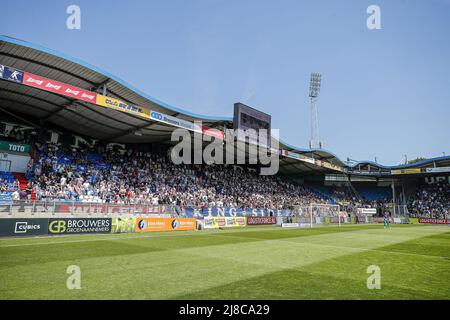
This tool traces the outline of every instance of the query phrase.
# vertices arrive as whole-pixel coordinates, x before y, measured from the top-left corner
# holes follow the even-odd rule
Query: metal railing
[[[12,201],[12,203],[0,203],[0,218],[17,217],[49,217],[62,216],[73,217],[77,216],[94,217],[112,217],[129,216],[152,215],[163,215],[178,216],[182,213],[172,205],[154,205],[138,204],[134,205],[122,204],[100,203],[94,203],[46,201]]]
[[[255,212],[251,209],[246,210],[235,208],[211,207],[212,208],[191,207],[181,208],[175,205],[130,204],[76,202],[58,201],[41,201],[26,200],[22,201],[13,201],[0,203],[0,218],[11,218],[15,217],[20,218],[77,217],[139,217],[153,215],[179,217],[194,216],[198,217],[209,216],[237,216],[245,215],[253,216],[270,215],[270,211],[276,216],[281,214],[277,210],[265,210],[264,213],[259,210]],[[292,210],[283,209],[281,215],[285,215],[290,213]]]

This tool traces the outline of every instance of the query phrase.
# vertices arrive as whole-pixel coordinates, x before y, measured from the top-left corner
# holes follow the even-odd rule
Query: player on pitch
[[[384,215],[384,229],[388,228],[389,230],[390,228],[390,223],[389,214],[386,212]]]

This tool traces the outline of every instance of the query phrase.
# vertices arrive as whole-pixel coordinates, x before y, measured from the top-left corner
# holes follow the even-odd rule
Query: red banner
[[[218,138],[222,140],[224,140],[224,132],[220,130],[213,128],[208,127],[206,126],[202,126],[201,131],[202,129],[202,134]]]
[[[267,225],[276,224],[277,222],[277,221],[276,217],[247,217],[247,225]]]
[[[428,224],[450,224],[450,220],[448,219],[441,219],[423,218],[419,218],[419,223]]]
[[[148,205],[150,206],[142,205],[122,205],[106,204],[102,204],[64,203],[56,203],[55,206],[54,212],[60,213],[83,214],[149,214],[159,214],[164,213],[164,207],[156,206]]]
[[[95,104],[97,99],[97,94],[93,92],[76,87],[53,80],[25,72],[23,80],[23,84],[43,90],[55,93],[69,97],[75,99],[86,101]]]

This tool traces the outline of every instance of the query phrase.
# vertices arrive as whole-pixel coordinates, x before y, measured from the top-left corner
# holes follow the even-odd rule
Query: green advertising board
[[[30,147],[28,144],[21,144],[13,142],[5,141],[0,141],[0,151],[12,152],[17,153],[29,153]]]

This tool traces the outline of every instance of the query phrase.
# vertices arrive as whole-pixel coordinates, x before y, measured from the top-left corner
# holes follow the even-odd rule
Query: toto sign
[[[276,217],[247,217],[247,225],[270,225],[278,223]]]

